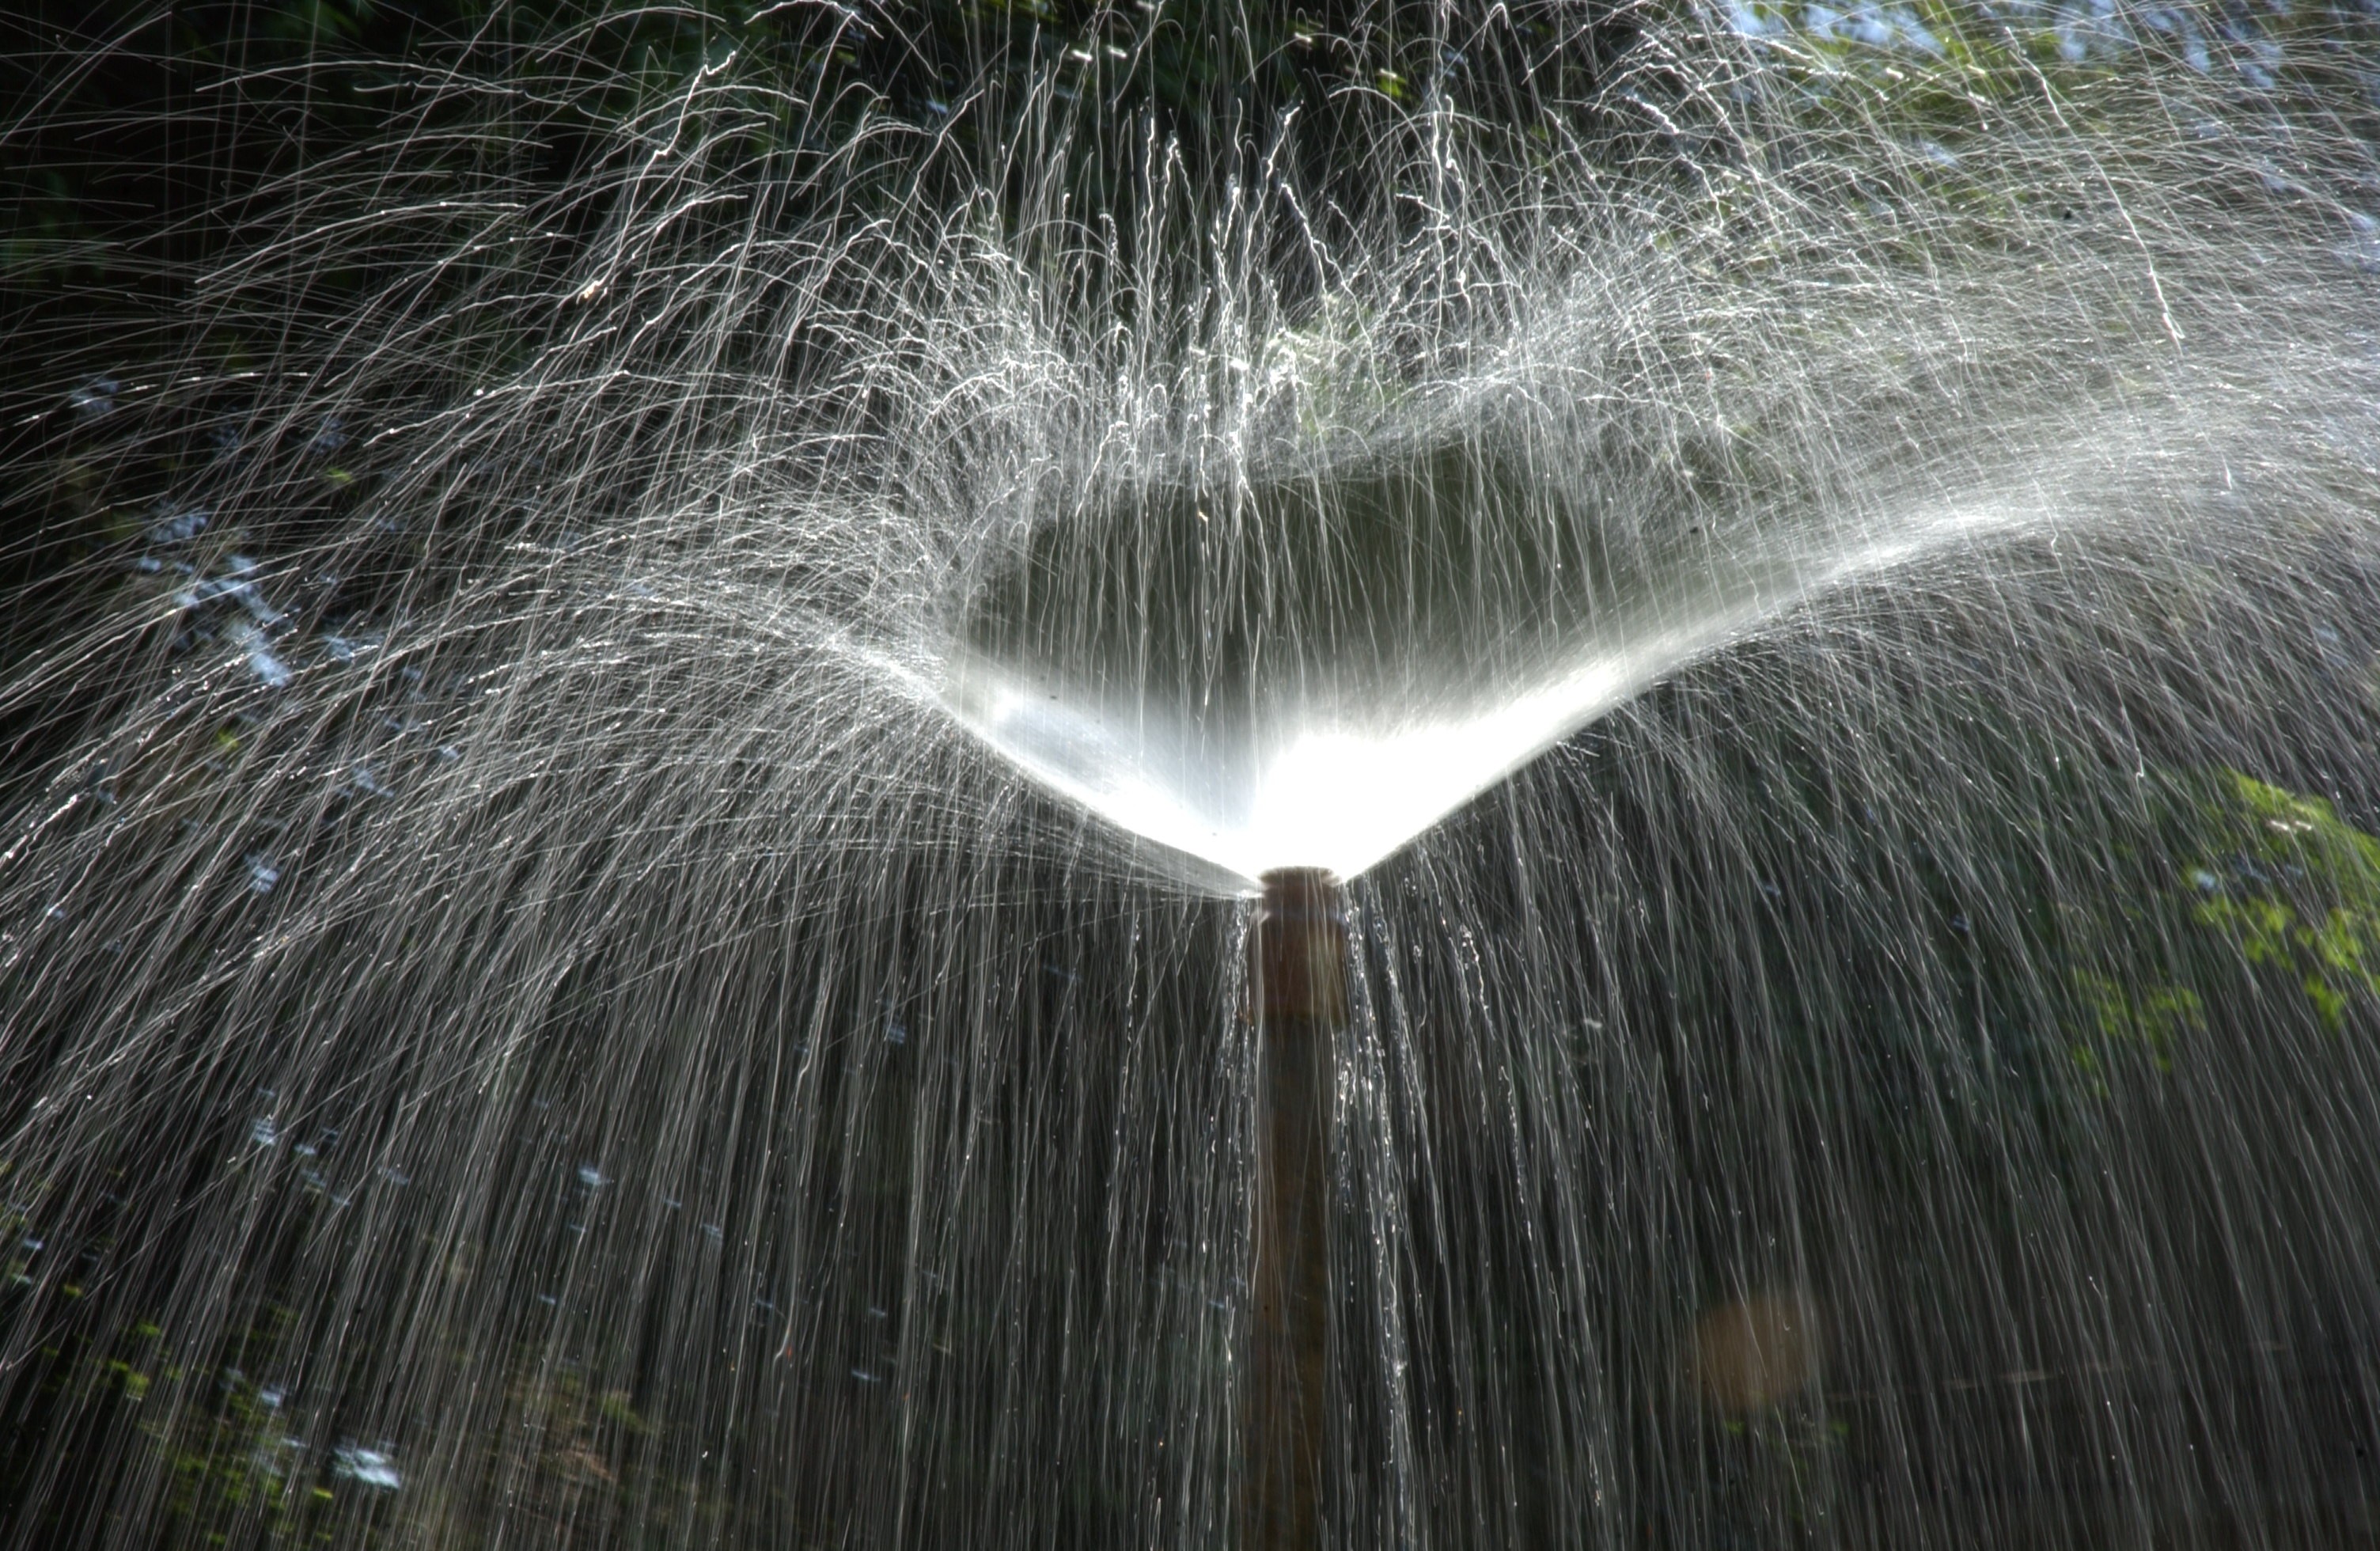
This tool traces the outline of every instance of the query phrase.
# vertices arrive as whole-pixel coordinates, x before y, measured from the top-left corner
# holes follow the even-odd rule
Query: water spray
[[[478,24],[430,69],[289,90],[395,115],[371,145],[239,192],[187,113],[273,86],[229,67],[159,114],[226,245],[168,312],[103,327],[74,231],[9,248],[67,260],[45,333],[3,331],[54,387],[0,454],[86,557],[79,612],[9,582],[0,715],[0,1550],[208,1546],[1434,1546],[2365,1544],[2380,1518],[2367,1449],[2380,1424],[2380,388],[2374,19],[2266,48],[2238,6],[1612,6],[1641,42],[1609,71],[1544,68],[1571,5],[1383,7],[1479,21],[1257,51],[1362,67],[1279,126],[1281,159],[1220,178],[1154,114],[1121,139],[1102,71],[1169,70],[1181,8],[1101,6],[1078,49],[1050,46],[1069,6],[993,8],[1032,77],[888,93],[847,72],[916,44],[898,7],[777,5],[715,39],[686,6],[639,10],[705,50],[639,67],[609,22],[551,52]],[[122,115],[99,98],[47,122],[73,148]],[[1097,152],[1117,222],[1067,177]],[[1364,878],[1361,988],[1341,891]]]

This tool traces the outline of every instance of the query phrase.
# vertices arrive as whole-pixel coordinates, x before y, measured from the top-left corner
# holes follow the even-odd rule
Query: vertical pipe
[[[1312,1551],[1320,1545],[1329,1294],[1327,1269],[1329,1144],[1337,1038],[1346,1021],[1348,953],[1343,896],[1337,878],[1323,869],[1299,868],[1268,872],[1249,939],[1249,1000],[1258,1048],[1250,1335],[1242,1539],[1244,1551]]]

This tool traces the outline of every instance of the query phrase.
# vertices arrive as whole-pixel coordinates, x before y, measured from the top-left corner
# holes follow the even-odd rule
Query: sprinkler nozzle
[[[1323,867],[1293,867],[1270,870],[1260,877],[1264,893],[1250,933],[1249,1007],[1260,1023],[1287,1018],[1311,1019],[1334,1025],[1343,1022],[1346,1013],[1348,950],[1344,895],[1338,877]]]

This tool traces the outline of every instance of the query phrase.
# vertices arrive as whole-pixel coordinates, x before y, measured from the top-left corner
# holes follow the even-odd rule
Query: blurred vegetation
[[[1463,87],[1488,111],[1543,111],[1585,101],[1633,30],[1628,5],[1494,6],[1451,19],[1435,5],[1354,0],[1245,8],[1196,0],[1118,5],[1074,0],[905,0],[859,7],[812,0],[761,5],[707,0],[635,6],[570,0],[208,0],[172,6],[42,0],[11,21],[0,99],[21,104],[4,132],[14,154],[0,174],[0,279],[14,289],[168,289],[226,256],[289,203],[398,129],[413,160],[485,169],[491,157],[525,190],[565,189],[635,147],[615,143],[622,125],[712,77],[748,86],[757,109],[705,153],[749,168],[786,151],[838,145],[864,132],[883,136],[917,163],[950,167],[943,192],[1022,187],[1049,175],[1040,151],[1058,150],[1085,222],[1124,217],[1148,197],[1148,146],[1172,145],[1188,170],[1181,183],[1203,198],[1279,143],[1293,116],[1304,121],[1293,145],[1315,188],[1340,173],[1368,171],[1380,125],[1422,111],[1427,92]],[[499,119],[456,81],[534,86],[538,101]],[[321,279],[333,288],[369,283],[374,256],[354,254],[355,269]],[[1332,193],[1358,205],[1383,195],[1343,177]]]
[[[2102,951],[2137,968],[2147,962],[2136,942],[2162,941],[2165,956],[2198,967],[2204,985],[2086,969],[2073,974],[2083,1009],[2073,1056],[2084,1072],[2100,1079],[2111,1056],[2142,1054],[2161,1072],[2192,1057],[2210,1025],[2210,999],[2263,1008],[2271,1017],[2309,1014],[2336,1034],[2364,1026],[2380,1008],[2380,840],[2343,820],[2327,799],[2290,791],[2229,769],[2209,773],[2169,777],[2163,782],[2151,866],[2166,876],[2126,927],[2135,946],[2117,945]]]
[[[2380,840],[2343,822],[2328,801],[2279,789],[2236,771],[2225,771],[2201,800],[2198,863],[2190,869],[2189,885],[2201,896],[2191,904],[2192,919],[2232,946],[2246,968],[2301,991],[2328,1026],[2342,1028],[2350,1005],[2372,1006],[2380,996]]]

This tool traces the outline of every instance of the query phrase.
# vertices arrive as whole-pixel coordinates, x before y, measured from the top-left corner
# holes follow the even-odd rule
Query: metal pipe
[[[1249,1011],[1255,1021],[1258,1061],[1251,1287],[1252,1300],[1241,1544],[1248,1551],[1311,1551],[1321,1545],[1329,1296],[1327,1256],[1329,1144],[1337,1038],[1347,1016],[1348,941],[1343,892],[1336,877],[1320,868],[1269,871],[1249,937]]]

